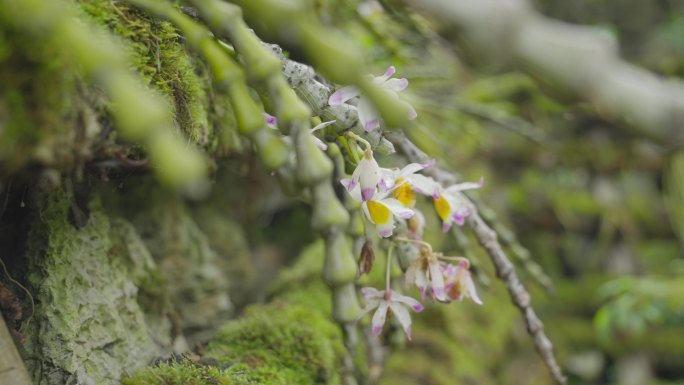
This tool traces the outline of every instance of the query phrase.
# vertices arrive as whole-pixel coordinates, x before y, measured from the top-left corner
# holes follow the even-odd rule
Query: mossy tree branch
[[[287,161],[289,151],[288,147],[276,133],[267,127],[263,113],[263,109],[252,97],[249,89],[246,84],[246,76],[241,66],[232,59],[212,36],[207,28],[196,22],[166,1],[152,0],[126,0],[131,4],[152,13],[156,16],[168,20],[182,31],[189,45],[198,52],[208,63],[213,75],[213,81],[219,89],[228,92],[240,133],[250,138],[254,143],[264,166],[269,170],[275,170]]]
[[[111,111],[119,131],[124,138],[142,144],[148,151],[155,171],[162,182],[181,189],[191,196],[202,195],[206,189],[206,163],[203,156],[174,132],[172,114],[160,96],[143,86],[144,82],[138,75],[131,72],[124,57],[118,53],[122,51],[107,35],[100,33],[94,28],[77,20],[76,16],[69,6],[61,1],[33,0],[29,4],[23,1],[13,0],[1,0],[0,5],[4,11],[0,13],[0,22],[13,29],[26,33],[32,38],[42,40],[47,36],[51,43],[59,47],[64,52],[68,52],[81,72],[91,81],[103,87],[111,102]]]

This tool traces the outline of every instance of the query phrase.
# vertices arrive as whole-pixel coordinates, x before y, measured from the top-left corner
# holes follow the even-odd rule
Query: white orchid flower
[[[451,227],[455,223],[460,226],[464,224],[467,216],[471,214],[469,205],[458,193],[465,190],[481,188],[484,182],[482,177],[479,182],[468,182],[455,184],[445,189],[439,187],[433,193],[433,201],[436,212],[443,222],[442,231],[447,232]]]
[[[343,179],[340,181],[351,194],[358,184],[360,187],[360,199],[354,198],[360,201],[369,201],[375,195],[380,178],[380,168],[376,160],[374,159],[372,150],[366,149],[363,158],[359,162],[350,179]]]
[[[448,301],[443,273],[439,260],[431,251],[422,247],[419,255],[411,264],[406,271],[405,276],[405,285],[410,288],[414,285],[418,287],[424,301],[427,290],[436,299],[444,302]]]
[[[414,312],[420,312],[425,308],[422,304],[413,298],[399,294],[391,290],[380,290],[370,287],[365,287],[360,290],[365,300],[366,305],[362,312],[362,316],[368,313],[374,309],[377,309],[372,318],[372,332],[375,336],[379,336],[382,332],[389,310],[397,318],[403,329],[408,339],[411,340],[411,319],[410,314],[407,308],[411,308]]]
[[[380,117],[368,98],[361,94],[361,92],[356,86],[347,86],[342,88],[330,95],[328,102],[330,106],[335,106],[340,105],[353,98],[358,97],[357,108],[359,120],[366,131],[369,132],[379,127],[380,123]],[[399,101],[397,93],[405,89],[408,85],[408,80],[404,78],[395,79],[391,77],[396,71],[395,66],[390,66],[382,76],[374,77],[372,81],[378,86],[384,89],[397,98],[397,101],[404,104],[408,107],[409,115],[409,119],[415,119],[417,116],[415,109],[407,103]]]
[[[449,264],[442,264],[442,270],[446,286],[446,293],[450,300],[461,301],[465,298],[469,298],[475,303],[481,305],[483,304],[476,291],[469,269],[469,263],[465,260],[460,260],[457,265]]]
[[[426,195],[432,195],[432,191],[436,189],[437,183],[431,178],[415,173],[434,166],[435,162],[433,160],[427,163],[411,163],[401,169],[396,168],[392,169],[380,168],[381,177],[379,185],[381,191],[393,190],[393,197],[398,200],[407,207],[414,207],[416,199],[413,191]]]

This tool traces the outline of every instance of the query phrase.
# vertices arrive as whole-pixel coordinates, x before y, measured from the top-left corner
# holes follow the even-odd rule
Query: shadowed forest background
[[[0,324],[0,384],[196,384],[421,384],[552,384],[560,378],[549,374],[538,334],[528,332],[530,316],[501,272],[478,222],[489,226],[526,289],[568,384],[684,384],[684,102],[684,1],[560,1],[446,1],[111,0],[0,0],[0,308],[7,331]],[[416,145],[438,164],[432,176],[453,182],[485,180],[482,188],[466,192],[477,211],[465,223],[444,234],[430,199],[416,203],[426,218],[424,239],[436,250],[469,258],[482,307],[470,301],[441,304],[425,301],[426,309],[413,315],[412,342],[391,316],[380,338],[370,334],[370,315],[358,320],[359,286],[383,287],[388,243],[360,225],[364,217],[338,182],[360,162],[346,132],[353,131],[370,141],[381,167],[398,167],[426,160],[410,150]],[[353,83],[369,94],[386,124],[368,134],[358,122],[356,106],[327,106],[331,92]],[[391,65],[410,82],[400,98],[418,111],[417,120],[408,121],[400,103],[375,91],[364,76],[381,74]],[[356,262],[367,237],[374,243],[375,261],[371,274],[357,277]],[[314,134],[330,146],[324,153],[311,146],[310,126],[336,118],[336,123]],[[277,116],[280,132],[265,125],[263,111]],[[402,287],[398,263],[391,277]]]

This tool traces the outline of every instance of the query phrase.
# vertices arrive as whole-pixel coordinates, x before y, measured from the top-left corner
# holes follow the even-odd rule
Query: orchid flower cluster
[[[359,202],[366,218],[374,227],[379,237],[388,238],[393,236],[397,221],[407,220],[408,238],[394,236],[392,242],[409,242],[419,245],[419,254],[405,272],[405,284],[407,288],[418,286],[423,302],[429,294],[433,300],[445,303],[469,298],[477,304],[483,304],[477,294],[469,270],[470,264],[467,259],[460,257],[448,257],[432,251],[432,247],[420,239],[425,225],[424,215],[415,208],[416,195],[423,195],[432,199],[436,213],[442,222],[442,231],[447,232],[454,224],[463,225],[467,216],[471,214],[469,203],[462,198],[460,191],[481,188],[483,180],[444,186],[432,178],[419,173],[433,166],[435,162],[409,164],[400,169],[381,168],[376,161],[370,144],[358,135],[348,131],[347,137],[364,147],[363,154],[351,176],[340,181],[354,201]],[[363,315],[375,310],[372,320],[372,333],[377,336],[381,333],[388,314],[394,314],[410,340],[411,336],[411,319],[409,309],[419,313],[424,307],[421,302],[411,297],[400,294],[390,288],[390,270],[392,245],[388,253],[385,291],[369,287],[362,288],[361,293],[366,302]],[[353,86],[342,88],[330,96],[329,105],[339,105],[355,98],[360,122],[367,133],[380,127],[380,117],[366,98]],[[393,79],[395,68],[391,66],[382,76],[373,78],[373,82],[398,98],[397,93],[409,86],[406,79]],[[411,106],[409,118],[414,119],[417,115]]]

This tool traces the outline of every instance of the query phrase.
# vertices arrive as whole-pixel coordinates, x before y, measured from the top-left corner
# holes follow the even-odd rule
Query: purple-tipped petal
[[[356,186],[357,182],[352,179],[348,178],[344,178],[346,179],[341,179],[340,182],[348,191],[350,191]]]
[[[393,230],[391,229],[381,229],[383,230],[379,230],[378,234],[383,238],[387,238],[391,236],[393,232]]]
[[[442,232],[445,233],[449,231],[452,225],[451,222],[444,222],[442,226]]]
[[[427,162],[428,163],[423,163],[422,165],[424,169],[427,169],[432,167],[435,166],[436,162],[436,159],[432,159]]]
[[[388,302],[384,301],[381,301],[376,311],[373,316],[371,321],[372,329],[373,334],[377,336],[381,333],[385,322],[387,313],[389,306]]]
[[[372,199],[372,198],[375,194],[375,188],[365,188],[361,190],[362,201],[368,201]]]
[[[379,127],[379,115],[374,108],[370,102],[365,97],[361,97],[357,105],[357,109],[358,117],[359,121],[364,129],[368,132],[378,127]]]
[[[264,112],[264,117],[266,121],[266,124],[272,127],[275,127],[277,123],[277,121],[276,117]]]
[[[409,311],[401,304],[394,301],[390,301],[390,307],[393,314],[402,326],[408,337],[410,340],[411,322],[411,317]]]
[[[373,120],[366,121],[366,122],[363,127],[366,132],[370,132],[379,127],[380,125],[379,120],[375,119],[371,119]]]
[[[353,98],[360,95],[360,90],[353,86],[348,86],[342,88],[330,95],[327,103],[331,106],[335,106],[340,105]]]
[[[409,83],[407,79],[403,78],[399,78],[397,79],[388,79],[382,86],[382,87],[391,91],[398,92],[403,90],[406,89]]]
[[[460,183],[450,186],[446,188],[446,192],[451,193],[459,191],[467,190],[472,189],[478,189],[482,187],[484,182],[484,180],[482,176],[478,182],[466,182]]]
[[[393,76],[396,71],[396,69],[394,66],[390,66],[382,76],[379,77],[384,79],[383,80],[383,81],[388,79],[392,76]]]
[[[423,305],[419,303],[419,304],[412,306],[412,309],[416,312],[420,312],[424,310],[424,306]]]

